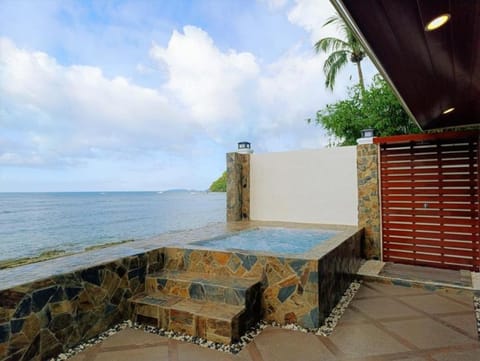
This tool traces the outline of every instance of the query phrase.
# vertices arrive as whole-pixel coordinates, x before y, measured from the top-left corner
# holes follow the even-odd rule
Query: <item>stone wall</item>
[[[235,152],[235,153],[227,153],[227,222],[249,220],[250,218],[250,154],[240,154]]]
[[[262,279],[262,299],[263,319],[269,321],[275,321],[281,324],[296,323],[307,328],[314,328],[319,327],[343,294],[353,279],[360,265],[360,241],[363,233],[359,231],[324,255],[319,259],[307,259],[272,256],[245,253],[176,248],[165,248],[165,269],[212,273],[218,275],[255,278]]]
[[[161,250],[124,258],[112,262],[30,283],[10,289],[0,291],[0,361],[26,360],[46,360],[106,330],[113,325],[129,317],[127,300],[133,295],[144,290],[145,274],[163,268],[163,258]]]
[[[130,317],[131,311],[127,301],[130,297],[144,291],[146,275],[166,269],[190,271],[242,277],[256,277],[262,281],[261,312],[257,308],[247,311],[257,318],[258,312],[266,321],[275,321],[281,324],[296,323],[307,328],[319,327],[339,299],[358,270],[361,232],[357,232],[317,258],[306,259],[253,254],[246,252],[229,252],[175,248],[161,248],[103,264],[6,289],[0,290],[0,361],[32,360],[39,361],[47,360],[70,348],[99,334],[117,323]]]
[[[328,253],[320,260],[318,265],[319,289],[318,293],[321,300],[319,304],[320,320],[328,316],[333,307],[337,304],[343,294],[353,281],[358,279],[357,272],[361,265],[362,260],[361,255],[361,243],[364,236],[364,230],[361,229]]]
[[[381,255],[381,232],[380,215],[379,178],[378,168],[379,162],[379,154],[378,145],[374,144],[359,144],[357,148],[358,193],[358,227],[365,227],[365,233],[364,242],[362,246],[362,256],[368,259],[380,259]]]

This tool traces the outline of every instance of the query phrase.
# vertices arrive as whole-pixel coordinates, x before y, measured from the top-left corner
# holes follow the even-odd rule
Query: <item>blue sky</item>
[[[343,97],[347,87],[357,80],[355,70],[351,65],[340,74],[335,92],[325,90],[322,69],[324,55],[315,55],[312,46],[320,37],[336,35],[336,28],[322,28],[322,24],[334,12],[328,0],[246,0],[136,1],[0,0],[0,191],[62,191],[159,190],[174,188],[205,189],[225,168],[225,153],[235,150],[237,141],[249,140],[256,152],[278,151],[323,147],[329,142],[322,128],[307,125],[305,119],[313,116],[318,109]],[[375,71],[369,63],[366,68],[367,80]]]

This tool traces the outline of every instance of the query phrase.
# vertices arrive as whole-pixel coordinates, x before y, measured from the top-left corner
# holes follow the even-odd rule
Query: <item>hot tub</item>
[[[269,321],[274,321],[282,324],[295,323],[307,328],[316,328],[320,326],[353,280],[360,265],[360,245],[363,232],[362,228],[343,226],[327,226],[329,227],[303,225],[298,227],[256,225],[244,230],[190,243],[180,247],[168,247],[164,249],[164,267],[168,270],[179,270],[227,276],[251,278],[256,277],[262,280],[262,319]]]
[[[213,238],[212,239],[191,243],[196,246],[218,250],[235,251],[253,251],[266,252],[274,254],[295,255],[304,254],[318,246],[339,233],[340,231],[331,230],[309,229],[302,229],[275,227],[260,227],[234,233],[226,236]]]

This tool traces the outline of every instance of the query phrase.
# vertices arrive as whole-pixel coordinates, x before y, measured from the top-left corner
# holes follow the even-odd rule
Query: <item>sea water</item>
[[[198,228],[210,224],[225,221],[225,208],[226,200],[225,193],[217,193],[178,191],[166,192],[89,192],[67,193],[0,193],[0,260],[33,256],[49,250],[80,251],[90,246],[130,239],[144,239],[168,232]]]

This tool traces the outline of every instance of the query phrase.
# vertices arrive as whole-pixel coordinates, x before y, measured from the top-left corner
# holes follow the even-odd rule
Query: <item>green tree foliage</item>
[[[349,61],[353,62],[356,65],[359,79],[359,85],[362,91],[365,89],[361,62],[366,56],[364,49],[352,31],[339,16],[334,16],[329,18],[323,26],[327,26],[331,24],[335,24],[343,38],[328,37],[320,39],[314,46],[317,53],[322,52],[328,54],[328,56],[324,63],[323,70],[326,77],[325,86],[332,90],[335,84],[336,77],[339,71],[347,65]]]
[[[226,184],[227,172],[225,171],[219,178],[212,183],[209,189],[210,192],[226,192]]]
[[[377,136],[383,136],[418,133],[420,129],[410,118],[401,105],[384,79],[378,75],[376,75],[371,86],[363,92],[358,85],[350,88],[348,93],[350,97],[336,103],[327,105],[324,109],[318,111],[314,122],[323,126],[329,134],[339,140],[339,145],[355,145],[358,138],[360,138],[362,129],[374,128]],[[312,122],[309,118],[308,122]]]

